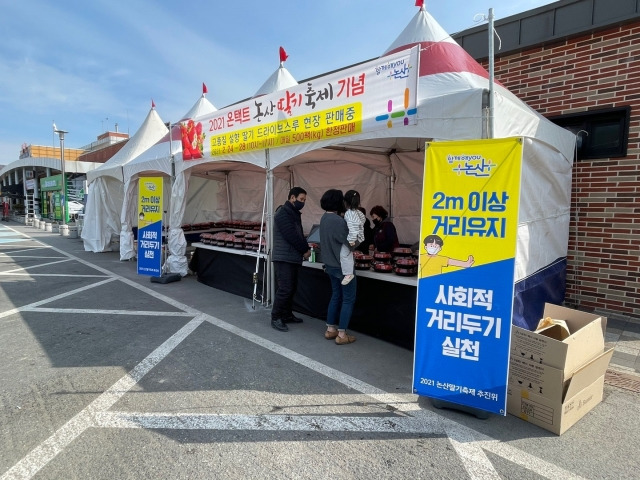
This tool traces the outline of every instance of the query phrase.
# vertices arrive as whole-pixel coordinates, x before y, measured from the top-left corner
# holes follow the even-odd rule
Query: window
[[[553,122],[577,135],[577,160],[613,157],[623,157],[627,155],[627,148],[630,113],[630,106],[620,108],[583,112],[549,118]]]

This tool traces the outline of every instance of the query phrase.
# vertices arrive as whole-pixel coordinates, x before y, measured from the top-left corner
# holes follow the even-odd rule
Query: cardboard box
[[[552,400],[562,401],[563,396],[567,379],[563,370],[547,366],[515,355],[510,355],[508,384],[518,388],[529,390],[531,393],[544,396]]]
[[[512,327],[511,346],[511,356],[522,359],[526,359],[535,363],[552,367],[563,371],[564,378],[569,379],[574,372],[604,351],[606,323],[606,317],[587,313],[547,303],[544,310],[544,317],[548,317],[565,320],[571,334],[563,340],[553,337],[554,328],[549,329],[546,335],[530,331],[516,326]]]
[[[562,370],[546,366],[541,370],[537,369],[532,371],[538,375],[538,380],[543,385],[552,387],[549,391],[550,396],[542,395],[518,383],[509,383],[507,397],[507,412],[535,425],[560,435],[568,429],[593,408],[603,400],[604,375],[613,354],[613,349],[608,349],[577,370],[567,379],[554,388],[552,382],[557,381],[559,374],[565,378]],[[558,397],[558,387],[562,393]]]

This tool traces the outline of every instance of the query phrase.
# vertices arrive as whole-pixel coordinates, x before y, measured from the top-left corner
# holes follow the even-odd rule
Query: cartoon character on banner
[[[421,267],[419,276],[424,277],[441,274],[444,268],[451,266],[466,268],[472,266],[475,261],[473,255],[469,255],[466,261],[451,258],[439,254],[445,244],[440,236],[432,234],[424,238],[424,246],[427,253],[426,258]]]

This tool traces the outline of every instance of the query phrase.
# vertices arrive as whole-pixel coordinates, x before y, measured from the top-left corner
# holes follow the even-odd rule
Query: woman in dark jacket
[[[370,215],[374,223],[373,234],[373,241],[376,252],[392,252],[394,249],[399,247],[399,242],[395,226],[388,217],[388,213],[382,206],[376,205],[370,211]]]
[[[334,340],[336,344],[343,345],[355,342],[356,337],[348,334],[346,330],[350,321],[356,298],[357,280],[356,276],[346,285],[342,284],[343,276],[340,260],[341,245],[349,246],[348,235],[349,230],[346,222],[341,214],[345,209],[343,194],[341,190],[331,189],[325,192],[321,199],[321,207],[325,212],[320,221],[320,242],[325,269],[331,283],[332,295],[328,306],[325,336],[327,340]]]

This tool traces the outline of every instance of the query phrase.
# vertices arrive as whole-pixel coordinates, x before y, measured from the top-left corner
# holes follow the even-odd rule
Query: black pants
[[[293,298],[296,292],[298,279],[298,275],[301,265],[287,262],[274,261],[273,263],[277,285],[271,315],[273,320],[280,319],[287,319],[293,316],[292,308]]]

